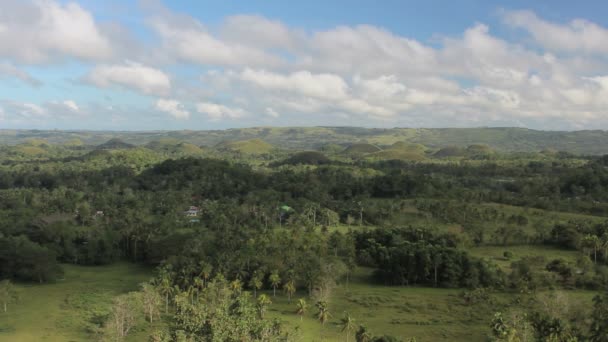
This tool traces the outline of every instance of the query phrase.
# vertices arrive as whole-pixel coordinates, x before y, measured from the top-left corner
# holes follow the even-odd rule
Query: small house
[[[200,211],[199,207],[194,206],[190,206],[189,209],[184,212],[184,215],[188,217],[196,217],[198,216]]]

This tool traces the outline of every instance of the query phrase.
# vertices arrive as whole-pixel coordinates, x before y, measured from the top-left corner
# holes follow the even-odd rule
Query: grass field
[[[53,284],[41,285],[37,284],[19,285],[19,301],[11,306],[7,313],[0,313],[0,341],[31,342],[47,341],[52,342],[81,341],[90,341],[92,337],[87,328],[95,318],[99,314],[107,311],[114,296],[138,289],[138,284],[147,280],[153,275],[150,269],[127,263],[120,263],[109,266],[88,267],[65,265],[65,278]]]
[[[301,341],[345,341],[346,336],[338,323],[347,311],[355,320],[356,325],[362,324],[376,335],[391,335],[407,341],[410,337],[415,337],[417,341],[487,341],[491,319],[496,311],[508,312],[512,304],[520,301],[518,293],[492,293],[492,302],[466,305],[461,296],[463,289],[442,289],[415,287],[392,287],[370,284],[369,276],[372,272],[368,269],[359,269],[351,284],[347,288],[343,283],[334,290],[329,306],[332,317],[323,327],[314,316],[316,311],[312,302],[308,298],[310,312],[305,315],[302,321],[295,313],[297,298],[306,297],[306,293],[297,293],[290,304],[284,295],[272,298],[273,302],[269,309],[269,317],[278,318],[291,327],[299,327]],[[564,291],[571,304],[590,306],[595,291]]]
[[[377,335],[389,334],[406,340],[414,336],[419,341],[483,341],[488,329],[487,317],[493,312],[491,307],[466,307],[459,295],[463,291],[458,289],[441,289],[410,287],[391,287],[369,284],[369,270],[360,270],[349,286],[341,285],[334,290],[329,306],[332,317],[323,327],[316,319],[314,304],[308,299],[310,312],[305,315],[302,321],[295,313],[297,294],[290,304],[284,295],[275,297],[269,311],[269,316],[278,318],[292,327],[300,327],[300,341],[344,341],[346,336],[339,325],[339,321],[347,311],[355,320],[355,323],[364,325],[372,332]],[[305,297],[306,293],[299,293],[300,297]]]
[[[333,291],[329,306],[332,317],[323,327],[316,319],[314,303],[308,299],[309,311],[301,320],[295,313],[295,304],[298,298],[307,296],[305,292],[297,293],[290,304],[283,292],[274,297],[267,291],[273,302],[268,311],[268,318],[278,318],[291,328],[299,328],[299,341],[345,341],[345,334],[337,324],[347,311],[354,318],[356,325],[363,324],[376,335],[389,334],[406,340],[415,336],[418,341],[485,341],[493,313],[498,310],[506,310],[518,294],[506,293],[494,293],[492,302],[466,305],[461,297],[462,289],[442,289],[411,287],[391,287],[375,285],[370,281],[371,270],[359,268],[348,286],[341,284]],[[94,341],[94,336],[90,331],[97,316],[101,313],[107,312],[113,296],[135,290],[152,275],[151,270],[132,264],[121,263],[110,266],[94,267],[65,266],[65,279],[49,285],[19,285],[20,301],[11,306],[6,314],[0,312],[0,341],[36,342],[41,341]],[[146,341],[152,328],[143,320],[126,341]],[[573,302],[590,304],[594,291],[566,291]],[[474,250],[474,254],[500,257],[500,250],[489,248]],[[528,255],[528,251],[513,249],[514,256]],[[541,252],[556,255],[553,250]]]

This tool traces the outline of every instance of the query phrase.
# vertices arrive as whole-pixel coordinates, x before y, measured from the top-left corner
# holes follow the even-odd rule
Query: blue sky
[[[608,18],[608,3],[601,1],[401,1],[275,1],[117,1],[1,0],[0,5],[0,128],[157,130],[162,129],[215,129],[256,126],[308,126],[315,125],[383,127],[449,127],[516,126],[553,130],[608,129]]]

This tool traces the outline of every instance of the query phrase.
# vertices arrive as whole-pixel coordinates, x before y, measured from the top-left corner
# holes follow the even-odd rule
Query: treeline
[[[485,261],[471,257],[464,251],[457,249],[455,239],[448,234],[438,235],[419,229],[383,229],[354,233],[358,258],[361,264],[376,268],[375,277],[386,285],[422,285],[448,287],[465,287],[469,288],[486,287],[500,288],[504,286],[504,275],[496,266]]]

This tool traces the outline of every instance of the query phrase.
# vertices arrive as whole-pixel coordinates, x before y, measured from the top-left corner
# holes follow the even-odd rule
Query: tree
[[[110,315],[104,327],[104,335],[108,338],[117,341],[121,341],[125,339],[131,330],[136,324],[137,318],[135,308],[139,305],[137,295],[137,293],[130,293],[128,294],[119,296],[114,299]]]
[[[281,281],[281,279],[278,270],[275,270],[270,274],[269,279],[270,283],[273,289],[273,297],[276,297],[276,288],[280,285]]]
[[[355,338],[356,342],[370,342],[372,339],[372,334],[368,331],[366,327],[362,325],[360,325],[355,335]]]
[[[304,298],[300,298],[297,303],[297,305],[296,314],[300,316],[300,320],[302,321],[304,316],[308,310],[308,305],[305,299]]]
[[[594,342],[608,342],[608,294],[604,294],[602,295],[598,295],[594,297],[593,302],[592,321],[590,329],[590,334],[589,341]]]
[[[158,292],[159,291],[150,284],[144,283],[141,286],[141,298],[144,311],[150,323],[153,323],[155,317],[160,317],[160,312],[159,308],[162,304],[162,299]]]
[[[267,309],[267,308],[272,302],[269,297],[265,294],[261,294],[257,299],[257,308],[261,319],[264,319],[264,315]]]
[[[328,308],[328,303],[325,301],[318,301],[316,304],[317,310],[318,308],[317,318],[322,324],[323,325],[328,321],[331,316],[331,315]]]
[[[157,285],[158,292],[165,298],[165,313],[168,313],[169,301],[169,297],[175,293],[175,289],[172,284],[170,279],[170,275],[167,273],[165,274],[161,274],[161,277]]]
[[[256,271],[253,276],[250,280],[249,285],[254,291],[254,298],[257,298],[257,290],[261,289],[263,285],[263,276],[261,272],[257,271]]]
[[[346,333],[346,342],[348,342],[350,337],[350,331],[354,329],[355,323],[354,319],[347,313],[346,312],[344,316],[341,320],[340,323],[341,331]]]
[[[240,293],[242,289],[242,284],[241,280],[237,278],[238,279],[233,280],[230,284],[230,286],[231,290],[237,293]]]
[[[296,288],[295,283],[293,280],[290,280],[284,284],[283,288],[286,293],[287,293],[289,302],[291,303],[291,299],[293,294],[296,292]]]
[[[15,287],[10,280],[4,280],[0,282],[0,301],[3,306],[3,311],[6,312],[9,304],[17,300],[18,297],[16,288]]]
[[[203,280],[203,286],[204,286],[211,276],[211,274],[213,270],[213,266],[205,261],[201,261],[199,264],[200,270],[199,275]]]
[[[597,253],[600,248],[602,248],[602,241],[595,235],[586,235],[581,241],[581,245],[584,249],[593,251],[594,259],[594,263],[597,263]]]

